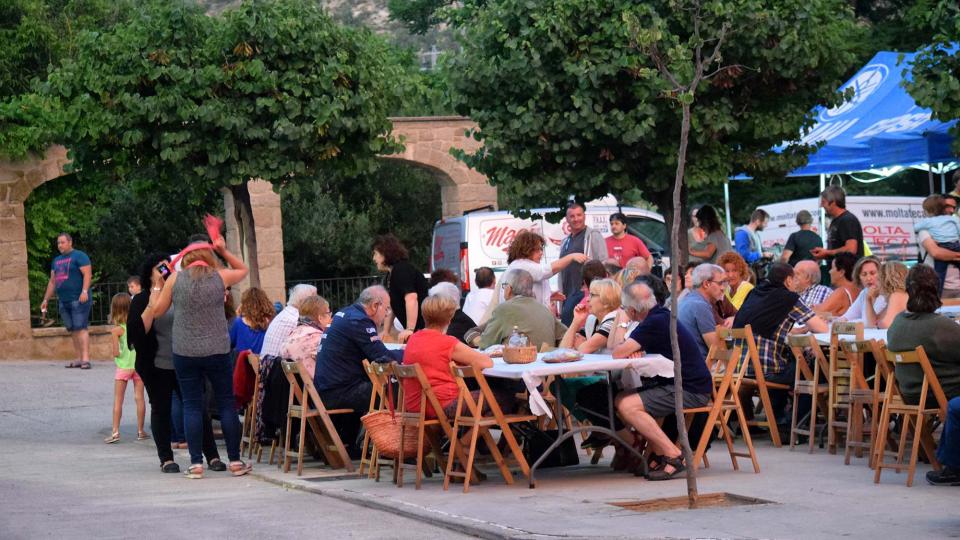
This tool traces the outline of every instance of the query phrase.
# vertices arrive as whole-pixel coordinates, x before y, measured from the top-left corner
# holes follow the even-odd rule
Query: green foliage
[[[280,185],[322,171],[338,171],[349,177],[376,167],[375,156],[399,147],[389,136],[388,112],[395,107],[398,68],[388,63],[387,45],[368,31],[338,27],[316,3],[306,0],[258,1],[250,0],[214,19],[190,2],[147,2],[131,20],[103,33],[87,32],[78,39],[78,53],[50,74],[44,92],[62,100],[67,123],[63,141],[72,151],[76,166],[85,169],[108,168],[121,177],[147,165],[160,181],[187,181],[215,188],[260,178]]]
[[[432,28],[443,22],[443,8],[452,5],[452,0],[389,0],[388,5],[391,19],[402,23],[411,33],[424,34]]]
[[[922,50],[915,58],[913,66],[913,81],[905,84],[908,91],[918,104],[931,109],[933,118],[946,122],[951,120],[960,119],[960,43],[960,8],[955,1],[942,0],[930,16],[932,20],[940,21],[939,31],[932,45]],[[960,154],[960,123],[954,125],[950,132],[954,139],[952,148],[956,154]]]
[[[417,56],[412,50],[395,52],[395,62],[403,71],[403,78],[397,85],[402,93],[398,109],[393,112],[392,116],[442,116],[455,114],[452,97],[450,93],[445,65],[442,59],[435,70],[421,70]]]
[[[75,246],[88,254],[92,258],[95,282],[125,281],[128,276],[135,273],[145,253],[156,251],[173,253],[179,250],[188,236],[202,230],[202,218],[205,213],[223,214],[220,192],[191,193],[182,186],[151,182],[149,170],[126,180],[118,180],[106,175],[95,176],[72,174],[41,185],[25,200],[25,215],[31,304],[39,305],[49,277],[50,263],[56,253],[56,235],[61,232],[69,232],[74,238]]]
[[[551,0],[538,3],[535,10],[524,0],[497,0],[474,9],[470,24],[464,27],[463,53],[451,59],[451,91],[458,98],[457,111],[476,120],[481,128],[475,136],[485,144],[478,153],[459,156],[492,180],[509,200],[521,207],[557,204],[571,194],[582,200],[639,188],[646,193],[663,193],[673,184],[681,113],[674,96],[664,94],[665,86],[649,57],[629,44],[632,36],[661,44],[675,72],[687,77],[693,48],[691,15],[676,2],[665,0],[640,4],[629,1]],[[859,34],[850,9],[840,0],[771,1],[705,2],[705,23],[712,35],[723,21],[732,24],[723,48],[722,66],[729,66],[698,90],[694,109],[686,179],[691,186],[719,183],[725,177],[742,171],[761,178],[778,177],[803,162],[810,148],[796,145],[780,155],[769,150],[782,141],[796,139],[801,128],[812,125],[811,108],[817,104],[831,105],[840,101],[835,89],[855,59],[849,42]],[[632,18],[638,25],[632,29],[624,22]]]
[[[384,163],[376,173],[362,176],[346,183],[339,179],[318,178],[288,186],[282,194],[285,270],[288,280],[371,274],[377,272],[371,261],[370,245],[375,235],[390,232],[405,242],[410,251],[412,264],[424,271],[428,268],[433,222],[442,215],[436,181],[429,173],[411,165],[384,159]]]

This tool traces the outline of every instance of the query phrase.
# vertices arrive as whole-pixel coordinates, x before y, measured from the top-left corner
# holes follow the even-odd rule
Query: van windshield
[[[628,232],[640,238],[651,253],[658,252],[663,256],[669,256],[669,251],[667,231],[664,223],[653,219],[641,216],[627,216],[628,223],[627,224]]]

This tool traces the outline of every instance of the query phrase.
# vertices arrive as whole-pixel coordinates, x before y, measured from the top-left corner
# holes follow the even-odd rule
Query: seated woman
[[[729,287],[725,295],[732,305],[739,310],[747,296],[754,286],[750,281],[753,276],[752,272],[741,255],[733,251],[724,254],[717,259],[717,264],[723,268],[726,273],[726,279]]]
[[[273,305],[263,290],[257,287],[252,287],[243,292],[238,316],[234,318],[229,331],[231,347],[234,351],[238,352],[249,349],[253,354],[260,354],[266,331],[276,312]]]
[[[863,321],[865,317],[865,302],[870,290],[877,288],[880,265],[878,258],[869,256],[858,260],[853,272],[854,283],[861,291],[846,312],[842,315],[842,319],[849,321]],[[881,295],[874,295],[873,308],[875,312],[881,312],[885,307],[885,298]]]
[[[445,295],[434,295],[426,298],[422,303],[421,310],[425,323],[425,328],[413,334],[408,341],[403,356],[403,365],[421,364],[420,365],[448,419],[454,416],[459,389],[450,371],[450,362],[482,369],[493,366],[493,362],[490,357],[463,344],[457,338],[446,334],[447,328],[458,308],[457,303]],[[416,380],[404,379],[404,401],[407,412],[416,412],[420,411],[421,388]],[[503,407],[513,399],[512,395],[502,401],[500,396],[496,397],[502,408],[512,411],[512,407]],[[427,416],[437,417],[432,407],[428,402]]]
[[[831,285],[835,289],[823,302],[813,307],[814,311],[818,313],[828,313],[834,317],[840,317],[847,311],[861,291],[853,279],[856,262],[856,256],[848,252],[841,252],[836,255],[831,263],[829,272]]]
[[[865,327],[888,328],[896,316],[906,309],[908,297],[906,290],[906,278],[908,271],[907,267],[900,262],[888,261],[881,266],[877,288],[869,289],[864,306],[865,316]],[[885,307],[880,311],[875,311],[874,300],[881,295],[885,300]]]
[[[589,287],[589,301],[587,305],[579,305],[575,308],[573,321],[559,344],[561,348],[574,348],[583,353],[607,353],[608,339],[614,327],[614,323],[620,306],[620,286],[612,279],[594,280]]]
[[[280,357],[301,362],[311,378],[315,375],[316,357],[322,335],[332,320],[332,313],[328,302],[322,297],[315,295],[304,299],[299,309],[299,316],[298,324],[282,344],[280,350]]]

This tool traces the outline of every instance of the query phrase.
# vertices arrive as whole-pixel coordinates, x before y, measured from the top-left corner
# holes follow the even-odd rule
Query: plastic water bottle
[[[520,347],[524,347],[528,345],[528,341],[526,336],[520,333],[518,327],[514,326],[511,334],[508,340],[508,346],[512,348]]]

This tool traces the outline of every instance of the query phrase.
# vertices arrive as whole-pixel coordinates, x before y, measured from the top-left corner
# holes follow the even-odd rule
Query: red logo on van
[[[508,226],[495,226],[485,231],[484,245],[499,249],[506,252],[519,230]]]

